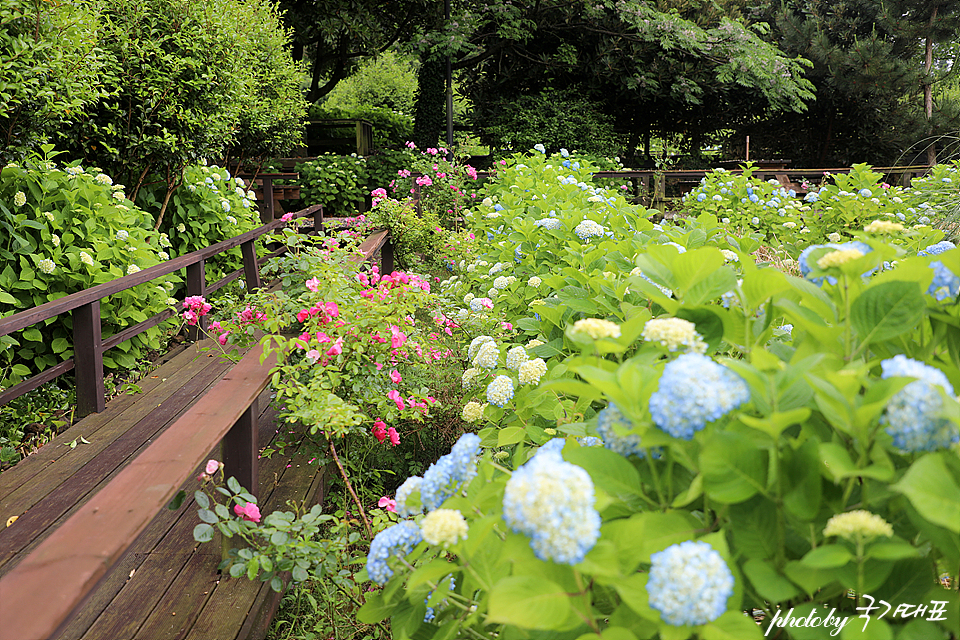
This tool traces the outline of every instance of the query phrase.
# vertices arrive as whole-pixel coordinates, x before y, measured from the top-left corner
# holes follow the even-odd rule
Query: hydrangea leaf
[[[570,628],[568,622],[573,613],[569,598],[565,592],[559,585],[539,577],[529,576],[512,576],[500,580],[491,591],[487,621],[495,623],[512,624],[522,628],[549,630],[561,630]]]
[[[915,462],[900,481],[894,484],[890,488],[905,495],[923,518],[960,535],[960,487],[942,459],[941,455],[929,453]]]

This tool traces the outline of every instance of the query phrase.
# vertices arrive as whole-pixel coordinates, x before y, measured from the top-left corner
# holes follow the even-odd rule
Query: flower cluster
[[[932,245],[927,246],[924,250],[919,251],[918,255],[923,256],[929,256],[938,255],[946,251],[956,248],[956,247],[952,242],[944,240]]]
[[[547,366],[544,360],[538,357],[524,362],[520,365],[518,373],[518,380],[521,385],[529,384],[534,385],[538,384],[540,380],[547,370]]]
[[[850,249],[839,249],[826,254],[817,261],[817,266],[822,269],[834,267],[839,267],[848,262],[863,257],[864,253],[855,247]]]
[[[486,398],[489,403],[502,408],[513,398],[514,392],[513,381],[509,376],[503,375],[498,375],[494,380],[489,383],[486,393]]]
[[[636,456],[642,458],[647,454],[642,446],[640,435],[632,434],[623,436],[617,434],[617,429],[628,431],[632,428],[632,424],[613,402],[610,402],[607,407],[600,411],[598,415],[597,428],[598,433],[606,448],[625,457]]]
[[[189,326],[196,326],[201,318],[206,315],[212,309],[212,305],[208,304],[202,296],[191,296],[184,299],[183,304],[184,309],[182,316]]]
[[[960,292],[960,277],[945,266],[941,260],[933,261],[929,264],[930,268],[934,270],[934,277],[927,291],[928,294],[934,296],[938,301],[951,300],[956,298]]]
[[[482,419],[484,407],[479,402],[471,401],[466,404],[463,409],[461,415],[462,419],[467,422],[475,422]]]
[[[688,625],[693,626],[705,624],[721,616],[726,610],[726,602],[733,593],[734,581],[733,576],[721,555],[707,543],[700,541],[686,541],[673,545],[662,551],[651,555],[650,575],[647,585],[650,606],[661,613],[661,618],[669,624],[676,626]]]
[[[864,232],[872,234],[891,234],[903,231],[904,227],[902,224],[883,220],[876,220],[864,226]]]
[[[430,466],[424,474],[420,487],[421,500],[424,507],[429,511],[439,508],[446,499],[453,495],[464,484],[477,475],[476,456],[479,450],[480,439],[477,435],[468,433],[462,435],[452,448],[450,453],[443,456]],[[400,503],[400,496],[398,491],[398,510]]]
[[[579,467],[563,460],[560,454],[564,441],[559,438],[544,445],[531,459],[512,474],[505,488],[503,504],[503,518],[510,528],[531,538],[531,547],[538,559],[571,565],[581,562],[599,538],[601,520],[594,506],[595,499],[593,483],[588,473]]]
[[[888,404],[881,422],[887,426],[886,432],[893,437],[894,446],[905,452],[934,451],[960,441],[960,430],[946,418],[941,416],[943,408],[943,400],[937,387],[952,396],[953,388],[946,376],[939,370],[901,355],[881,362],[882,378],[899,377],[917,378],[894,395]]]
[[[649,407],[654,424],[674,437],[690,441],[696,431],[702,430],[708,423],[720,418],[750,399],[750,391],[746,384],[736,373],[701,354],[688,353],[667,364],[659,382],[659,388],[650,398]]]
[[[520,366],[529,359],[525,347],[521,346],[515,346],[508,350],[506,356],[506,368],[516,371],[519,370]]]
[[[460,511],[451,509],[435,509],[426,515],[420,524],[424,540],[430,544],[448,547],[467,537],[468,531],[468,525]]]
[[[621,333],[620,327],[616,323],[606,320],[595,318],[587,318],[576,321],[571,329],[571,333],[582,337],[587,337],[594,340],[602,338],[616,338],[620,337]]]
[[[378,533],[371,544],[366,566],[370,579],[379,585],[384,585],[393,576],[394,572],[387,562],[393,556],[404,557],[422,540],[422,533],[418,526],[410,521],[402,521]]]
[[[586,240],[592,237],[598,237],[602,236],[606,233],[606,229],[601,225],[593,220],[585,219],[575,227],[574,232],[581,240]]]
[[[851,541],[864,538],[869,539],[877,537],[892,537],[894,533],[892,526],[881,517],[866,510],[856,510],[835,515],[829,519],[823,531],[824,537],[839,536]]]
[[[694,323],[678,318],[660,318],[649,320],[644,326],[642,337],[645,341],[658,342],[672,352],[682,346],[691,352],[702,353],[706,352],[706,346]]]

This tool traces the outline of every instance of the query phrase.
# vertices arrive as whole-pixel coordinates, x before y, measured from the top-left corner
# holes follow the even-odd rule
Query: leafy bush
[[[123,185],[114,184],[109,176],[94,168],[83,169],[77,162],[57,167],[51,145],[44,146],[45,155],[5,166],[0,174],[0,225],[5,240],[0,248],[0,315],[12,314],[157,264],[169,258],[161,247],[161,237],[153,229],[153,218],[127,200]],[[0,385],[9,385],[72,356],[72,316],[65,313],[45,323],[24,330],[19,336],[0,337]],[[101,300],[102,334],[106,338],[157,313],[170,304],[170,293],[178,279],[172,275]],[[107,352],[103,359],[106,368],[131,367],[146,350],[158,348],[161,328],[155,327]]]
[[[777,613],[803,618],[826,606],[861,632],[856,606],[885,602],[956,610],[958,594],[937,583],[942,571],[953,582],[960,559],[959,408],[954,390],[960,383],[960,351],[955,340],[960,289],[957,250],[945,242],[917,252],[910,246],[927,231],[903,229],[910,243],[888,243],[860,230],[847,245],[812,245],[801,256],[802,279],[760,265],[728,239],[725,228],[713,214],[655,226],[618,196],[556,171],[557,157],[532,156],[510,161],[475,214],[477,235],[488,234],[485,253],[465,266],[460,282],[472,298],[464,315],[487,313],[510,323],[521,335],[479,336],[471,343],[464,418],[479,423],[479,439],[464,438],[432,469],[397,492],[397,510],[406,520],[376,536],[368,556],[367,575],[384,589],[369,597],[357,617],[366,624],[387,619],[410,635],[445,633],[485,637],[509,636],[678,638],[762,638]],[[877,617],[868,620],[877,637],[958,634],[955,616]],[[792,628],[777,628],[780,637],[809,637]],[[762,626],[742,613],[764,611]]]
[[[537,144],[543,144],[548,152],[555,152],[564,147],[602,156],[619,156],[621,144],[613,130],[613,117],[603,113],[597,104],[573,92],[549,90],[536,95],[524,96],[511,100],[500,100],[493,103],[485,111],[477,116],[482,140],[490,146],[508,152],[532,149]]]
[[[254,195],[239,178],[232,178],[228,170],[217,166],[190,165],[183,171],[183,186],[172,195],[161,228],[161,242],[170,242],[168,253],[174,258],[209,246],[259,227],[261,222],[253,199]],[[236,248],[213,257],[205,262],[207,282],[213,282],[242,266],[240,249]],[[148,185],[141,190],[141,201],[152,209],[158,209],[166,193],[165,184],[160,180],[158,184]]]
[[[325,154],[314,160],[296,165],[296,171],[300,173],[301,202],[304,207],[323,203],[327,216],[347,216],[355,214],[358,206],[366,200],[374,189],[386,187],[397,177],[399,171],[410,164],[413,155],[408,151],[382,150],[366,158],[355,155],[343,155]]]
[[[366,216],[362,229],[388,228],[395,248],[395,257],[399,265],[405,268],[415,267],[423,261],[432,262],[436,259],[436,250],[445,234],[440,226],[439,220],[436,215],[429,211],[418,214],[410,201],[403,202],[391,199],[381,199]]]
[[[107,59],[98,47],[100,35],[98,17],[91,6],[83,3],[49,3],[26,0],[0,0],[0,58],[3,62],[3,82],[0,86],[0,164],[23,157],[25,153],[43,142],[61,121],[74,118],[82,113],[82,109],[107,91],[99,82],[99,75]]]
[[[408,114],[413,113],[416,78],[414,64],[410,60],[401,58],[396,52],[386,51],[375,58],[361,63],[357,71],[337,84],[332,91],[325,96],[322,105],[324,110],[339,109],[349,111],[373,107]]]

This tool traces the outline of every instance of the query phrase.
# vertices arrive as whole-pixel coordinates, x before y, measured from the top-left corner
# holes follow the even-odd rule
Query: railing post
[[[313,218],[314,230],[315,234],[320,235],[324,233],[323,227],[324,221],[324,212],[322,206],[318,206],[318,208],[314,211]]]
[[[103,373],[102,334],[100,312],[100,301],[97,300],[74,309],[73,314],[74,364],[77,389],[77,409],[78,417],[83,417],[92,413],[104,411],[105,405],[105,393]]]
[[[259,453],[258,440],[258,403],[255,398],[253,402],[247,409],[222,440],[222,457],[224,465],[224,477],[233,476],[252,495],[257,496],[259,492],[258,457]]]
[[[392,236],[388,235],[384,243],[381,248],[381,255],[380,253],[381,262],[380,271],[382,275],[391,274],[394,270],[394,246]]]
[[[201,258],[199,261],[186,267],[186,274],[187,296],[206,296],[205,261]],[[206,330],[207,326],[206,317],[201,317],[197,325],[188,327],[188,339],[195,341],[198,339],[201,330]]]
[[[260,210],[261,218],[261,223],[266,224],[273,221],[275,215],[273,193],[273,177],[261,177],[262,184],[263,206]]]
[[[241,244],[241,249],[247,293],[248,292],[252,293],[261,287],[261,283],[257,261],[256,249],[254,239]]]

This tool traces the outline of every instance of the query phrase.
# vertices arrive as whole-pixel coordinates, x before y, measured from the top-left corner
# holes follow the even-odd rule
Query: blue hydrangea
[[[872,196],[873,194],[871,190],[866,188],[862,189],[858,192],[861,197],[865,197],[868,198]]]
[[[927,293],[934,296],[938,301],[951,300],[956,298],[960,292],[960,276],[955,274],[940,261],[934,261],[929,264],[930,268],[934,270],[934,277]]]
[[[595,544],[600,534],[600,518],[594,506],[595,498],[592,480],[584,469],[563,460],[560,453],[565,440],[555,439],[545,445],[526,463],[514,472],[506,485],[503,504],[503,518],[512,531],[528,536],[535,555],[542,560],[571,565],[579,563]]]
[[[534,145],[534,150],[535,150],[541,153],[545,153],[545,148],[543,144],[538,143]]]
[[[366,567],[371,580],[379,585],[384,585],[393,576],[394,572],[387,562],[393,556],[404,557],[422,540],[422,534],[416,523],[407,520],[394,525],[378,533],[371,544]]]
[[[430,466],[424,474],[420,485],[421,501],[424,508],[429,511],[439,508],[445,500],[456,493],[462,485],[473,479],[477,474],[476,457],[479,451],[480,439],[477,435],[468,433],[462,435],[452,448],[450,453],[443,456]]]
[[[600,438],[592,436],[585,436],[577,439],[579,444],[583,447],[588,447],[603,446],[604,442]]]
[[[486,396],[489,403],[502,408],[514,397],[514,388],[513,381],[509,376],[503,375],[499,375],[489,383],[486,392]]]
[[[635,434],[619,435],[616,430],[617,426],[622,430],[632,430],[632,424],[613,402],[610,402],[607,407],[600,411],[598,415],[597,431],[606,448],[625,457],[635,456],[645,458],[646,452],[642,446],[640,436]]]
[[[881,362],[882,378],[899,377],[917,378],[893,396],[886,408],[885,414],[880,421],[886,426],[886,432],[893,437],[894,445],[903,452],[933,451],[942,448],[946,448],[960,440],[960,430],[946,418],[940,416],[943,408],[943,400],[937,387],[941,388],[949,395],[953,395],[953,387],[942,371],[901,354]]]
[[[545,228],[543,229],[553,230],[561,228],[562,224],[560,220],[555,218],[544,218],[534,222],[535,226]]]
[[[654,423],[673,437],[689,440],[708,423],[717,420],[750,399],[750,389],[738,374],[705,356],[697,353],[686,353],[666,365],[657,390],[650,398],[649,407]]]
[[[423,479],[418,476],[410,476],[400,486],[395,493],[396,513],[401,517],[408,517],[422,512],[422,507],[415,508],[407,505],[407,501],[412,493],[419,490]]]
[[[935,244],[927,246],[927,247],[919,252],[918,255],[923,256],[929,256],[938,255],[946,251],[956,248],[952,242],[944,240]],[[927,222],[929,222],[928,218]]]
[[[804,201],[810,203],[815,202],[819,200],[819,195],[815,192],[808,192],[804,198]]]
[[[560,151],[561,156],[565,158],[568,158],[570,154],[569,153],[566,148],[561,148]]]
[[[428,606],[424,618],[424,622],[432,622],[435,618],[435,609]],[[449,576],[449,584],[448,591],[452,591],[455,589],[456,583],[454,576]],[[424,600],[424,604],[428,604],[434,592],[432,589]],[[445,600],[440,603],[445,605],[446,601]]]
[[[706,198],[706,194],[702,192],[698,194],[696,198],[698,202],[703,202]]]
[[[667,623],[675,626],[692,625],[703,625],[720,617],[727,610],[727,601],[733,592],[734,582],[732,573],[720,554],[707,543],[700,541],[685,541],[672,545],[663,551],[651,555],[651,566],[647,587],[650,606],[661,613],[661,618]]]

